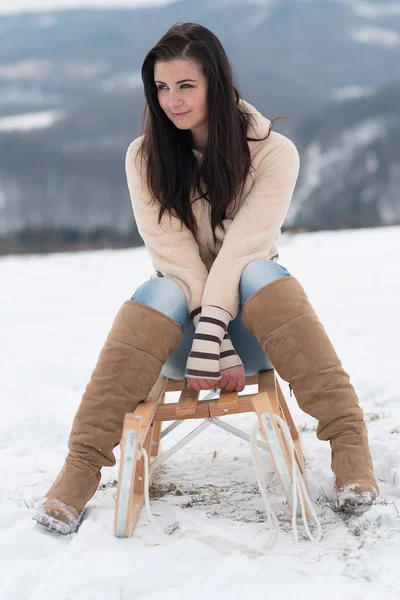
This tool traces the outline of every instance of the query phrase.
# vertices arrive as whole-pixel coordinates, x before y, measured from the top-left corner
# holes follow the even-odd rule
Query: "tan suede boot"
[[[116,465],[116,461],[113,450],[120,442],[125,414],[133,411],[140,402],[146,399],[159,376],[162,368],[168,357],[177,347],[183,338],[183,331],[175,321],[150,307],[127,300],[117,314],[74,419],[68,443],[69,452],[61,471],[37,509],[33,517],[39,524],[59,533],[68,534],[76,529],[85,506],[97,489],[101,478],[100,467]]]
[[[379,492],[373,469],[368,443],[367,429],[356,393],[324,329],[299,282],[291,275],[268,284],[250,297],[243,306],[241,316],[243,323],[257,338],[278,374],[291,385],[301,409],[318,420],[317,437],[321,440],[330,440],[332,455],[331,466],[336,478],[337,506],[342,509],[372,504]]]

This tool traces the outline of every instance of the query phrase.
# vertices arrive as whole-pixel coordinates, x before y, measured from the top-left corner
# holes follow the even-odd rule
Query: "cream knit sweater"
[[[254,169],[247,176],[242,194],[237,196],[235,209],[226,211],[228,218],[224,220],[225,234],[220,226],[216,229],[217,244],[214,245],[210,221],[210,205],[205,199],[193,203],[194,215],[198,224],[198,243],[180,220],[165,213],[159,226],[158,221],[159,204],[152,202],[143,174],[139,172],[141,161],[140,157],[135,161],[143,136],[136,138],[129,146],[126,157],[126,170],[128,186],[137,226],[152,261],[154,269],[178,284],[184,293],[189,311],[201,306],[210,305],[221,307],[235,317],[239,308],[239,283],[242,272],[249,263],[258,259],[273,259],[278,253],[278,244],[281,228],[288,210],[298,176],[300,163],[297,149],[293,142],[285,136],[272,130],[268,138],[261,142],[248,142]],[[240,100],[240,109],[252,112],[256,118],[256,125],[249,130],[248,137],[266,137],[271,122],[245,100]],[[194,149],[195,157],[200,161],[203,155]]]

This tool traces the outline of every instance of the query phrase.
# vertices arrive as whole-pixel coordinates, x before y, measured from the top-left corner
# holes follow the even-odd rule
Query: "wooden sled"
[[[279,384],[275,379],[273,370],[267,370],[246,378],[246,386],[258,384],[258,393],[240,395],[236,392],[231,393],[220,390],[219,398],[211,400],[198,400],[199,392],[188,389],[186,380],[170,380],[164,376],[160,376],[146,401],[139,404],[133,413],[126,413],[120,447],[120,463],[115,511],[114,532],[117,537],[128,537],[132,536],[140,511],[144,503],[144,459],[141,453],[141,447],[146,449],[149,459],[150,486],[156,468],[212,424],[249,442],[251,436],[218,418],[228,414],[235,414],[253,411],[257,414],[265,442],[257,441],[258,446],[269,451],[289,505],[292,509],[293,490],[292,485],[292,468],[289,450],[274,415],[281,417],[289,428],[295,449],[295,460],[304,479],[305,468],[300,435],[294,423]],[[166,452],[159,457],[159,441],[186,419],[203,419],[202,423]],[[178,403],[164,403],[166,392],[181,392]],[[174,422],[161,432],[161,426],[166,420]],[[306,507],[306,517],[311,515]]]

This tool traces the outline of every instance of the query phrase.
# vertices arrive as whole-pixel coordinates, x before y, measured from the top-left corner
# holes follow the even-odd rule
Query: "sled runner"
[[[283,420],[289,429],[293,444],[295,461],[304,480],[305,467],[299,432],[294,423],[282,392],[273,370],[267,370],[246,378],[246,386],[258,384],[258,392],[250,394],[220,391],[219,398],[198,400],[200,392],[188,388],[186,380],[170,380],[161,375],[146,401],[139,404],[133,413],[126,413],[120,447],[120,462],[115,513],[114,532],[117,537],[127,537],[132,536],[139,514],[145,500],[145,462],[142,449],[146,451],[149,463],[148,486],[150,486],[156,468],[211,425],[215,425],[247,441],[251,441],[250,435],[223,421],[220,417],[252,411],[256,413],[264,441],[257,440],[257,446],[269,452],[289,505],[293,510],[293,483],[292,462],[288,442],[279,423]],[[186,419],[201,419],[202,423],[162,455],[159,455],[160,440]],[[181,391],[178,403],[165,403],[166,392],[176,392]],[[161,431],[162,422],[173,421],[168,427]],[[306,517],[311,516],[306,504]],[[295,513],[300,516],[299,507]]]

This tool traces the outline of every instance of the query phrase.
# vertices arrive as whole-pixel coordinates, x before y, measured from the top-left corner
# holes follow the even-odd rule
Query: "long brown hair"
[[[199,197],[194,200],[205,199],[211,203],[211,225],[215,241],[215,230],[226,216],[226,210],[238,191],[240,185],[244,185],[246,177],[252,165],[248,141],[259,141],[267,139],[271,131],[274,119],[265,138],[258,139],[246,137],[252,115],[239,109],[240,94],[236,86],[229,60],[218,38],[207,28],[197,23],[175,23],[145,57],[141,71],[146,101],[144,116],[144,138],[140,149],[147,161],[147,185],[152,196],[160,202],[159,223],[165,211],[178,217],[197,238],[197,226],[189,200],[192,190],[197,190]],[[175,59],[192,59],[198,63],[208,82],[207,102],[208,106],[208,139],[203,159],[199,165],[193,152],[193,137],[191,131],[178,129],[165,114],[158,101],[157,88],[154,82],[154,65],[157,60],[167,61]]]

